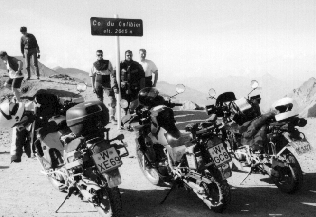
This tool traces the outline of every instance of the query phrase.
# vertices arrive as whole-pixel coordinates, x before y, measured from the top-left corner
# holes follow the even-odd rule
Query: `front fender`
[[[102,173],[103,176],[107,181],[109,188],[113,188],[116,187],[121,184],[121,176],[118,168],[116,169],[115,169],[105,173]]]

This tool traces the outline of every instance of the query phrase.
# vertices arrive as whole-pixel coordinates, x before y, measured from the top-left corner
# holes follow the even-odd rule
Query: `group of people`
[[[119,89],[121,89],[121,98],[127,100],[129,106],[125,110],[126,113],[133,113],[138,105],[138,94],[141,89],[145,87],[155,87],[158,80],[158,69],[153,61],[146,59],[146,49],[139,49],[140,62],[133,61],[133,52],[128,49],[125,53],[125,60],[120,63],[120,75],[121,81],[119,85],[116,79],[116,70],[112,65],[110,61],[103,59],[103,50],[96,50],[97,59],[93,64],[90,74],[93,90],[99,100],[103,102],[104,98],[104,94],[108,97],[110,101],[108,105],[109,109],[110,121],[115,124],[117,123],[115,118],[116,104],[116,94],[119,94]],[[13,108],[0,105],[0,120],[2,126],[14,117],[16,122],[19,122],[22,116],[18,111],[22,110],[19,90],[21,86],[24,76],[22,72],[23,66],[23,61],[11,56],[5,51],[1,51],[0,56],[7,68],[9,75],[9,79],[5,82],[4,86],[12,90],[16,99],[15,107]],[[37,74],[37,80],[40,77],[38,65],[38,58],[40,58],[40,50],[36,39],[34,35],[27,32],[27,27],[21,27],[20,32],[22,33],[21,42],[21,50],[22,54],[25,59],[26,68],[28,75],[27,80],[31,79],[30,66],[30,60],[33,59],[33,64]],[[25,127],[18,127],[14,126],[12,133],[11,156],[11,162],[21,162],[22,148],[29,151],[31,149],[25,147],[25,142],[28,137]],[[42,95],[37,92],[37,98]],[[47,99],[52,104],[51,99]],[[23,121],[28,123],[30,121]],[[45,105],[41,107],[45,108]]]
[[[6,51],[0,51],[0,58],[6,66],[9,74],[9,79],[5,82],[4,86],[12,91],[17,101],[20,101],[20,94],[19,90],[21,86],[24,76],[22,72],[23,66],[23,62],[15,57],[9,56]],[[33,34],[27,32],[27,27],[20,27],[20,31],[22,35],[20,43],[21,51],[23,58],[25,58],[26,69],[28,74],[28,76],[26,80],[30,80],[31,76],[30,69],[30,62],[32,58],[33,64],[37,74],[37,79],[41,78],[40,77],[38,63],[38,58],[40,58],[40,52],[38,44],[36,38]]]
[[[153,61],[146,59],[146,49],[139,49],[140,62],[133,61],[133,52],[128,49],[125,53],[125,60],[120,63],[120,69],[121,82],[120,86],[122,99],[126,99],[129,103],[129,107],[125,109],[125,113],[129,112],[133,113],[138,104],[137,96],[140,89],[144,87],[155,87],[158,80],[158,69]],[[99,100],[103,101],[104,92],[110,101],[109,105],[111,123],[112,122],[116,123],[115,116],[116,99],[115,94],[119,94],[119,87],[116,81],[116,71],[109,60],[103,59],[103,50],[96,50],[97,61],[93,63],[93,66],[89,74],[92,84],[93,90],[96,94]],[[20,31],[22,35],[20,43],[21,52],[25,61],[26,68],[28,75],[27,80],[31,80],[30,63],[31,59],[33,60],[33,64],[37,75],[38,80],[40,76],[38,64],[38,60],[40,57],[40,49],[36,37],[32,34],[27,32],[27,27],[21,27]],[[9,79],[5,82],[4,86],[12,91],[17,101],[20,101],[20,90],[24,76],[22,72],[23,66],[23,62],[15,57],[9,56],[6,51],[0,51],[0,58],[6,66],[9,74]]]
[[[103,50],[96,50],[97,61],[93,63],[93,66],[91,70],[89,76],[90,74],[93,89],[97,96],[100,101],[103,101],[104,97],[104,92],[110,101],[108,105],[110,114],[110,121],[116,125],[115,115],[116,99],[115,94],[119,94],[119,86],[121,89],[121,97],[129,103],[128,107],[124,109],[126,113],[133,113],[138,105],[138,94],[141,89],[145,87],[155,87],[157,83],[158,79],[158,69],[154,62],[145,58],[147,53],[145,49],[139,49],[140,62],[134,61],[133,58],[133,54],[131,50],[125,51],[125,60],[120,63],[120,78],[121,82],[119,85],[116,80],[116,71],[113,67],[110,61],[103,59]]]

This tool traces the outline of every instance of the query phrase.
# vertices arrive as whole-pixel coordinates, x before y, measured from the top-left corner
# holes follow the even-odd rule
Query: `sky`
[[[51,68],[59,66],[65,68],[77,68],[88,72],[96,59],[95,51],[101,48],[104,52],[104,57],[116,65],[116,47],[115,36],[91,36],[90,17],[113,18],[116,13],[119,18],[142,19],[144,28],[142,37],[120,37],[120,48],[121,60],[124,59],[124,50],[133,50],[134,60],[139,61],[139,49],[144,47],[147,51],[147,58],[155,62],[159,70],[159,79],[172,83],[177,83],[177,79],[187,77],[200,77],[205,80],[229,76],[238,76],[257,77],[268,73],[277,78],[303,81],[313,76],[316,77],[316,1],[312,0],[101,0],[0,0],[1,9],[0,36],[0,50],[6,50],[8,54],[14,56],[21,55],[20,48],[20,26],[27,26],[28,32],[34,34],[38,41],[41,52],[41,62]]]

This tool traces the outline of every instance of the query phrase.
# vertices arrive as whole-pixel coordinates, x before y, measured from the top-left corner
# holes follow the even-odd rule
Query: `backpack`
[[[26,40],[25,44],[27,45],[28,49],[36,48],[38,47],[36,38],[35,37],[33,34],[27,34],[26,36]]]

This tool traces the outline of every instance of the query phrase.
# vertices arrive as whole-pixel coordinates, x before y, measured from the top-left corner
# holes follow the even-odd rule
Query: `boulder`
[[[185,101],[181,103],[184,105],[182,107],[181,105],[181,110],[200,110],[201,108],[200,106],[195,103],[191,101]]]

